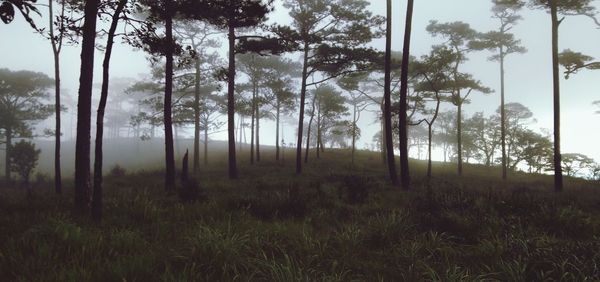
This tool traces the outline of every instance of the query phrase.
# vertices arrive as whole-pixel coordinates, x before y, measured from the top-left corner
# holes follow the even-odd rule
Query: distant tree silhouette
[[[27,188],[30,192],[29,181],[32,170],[37,166],[37,164],[41,150],[35,148],[35,144],[25,140],[21,140],[14,145],[10,153],[11,165],[10,169],[14,172],[19,174],[23,181],[23,183]]]
[[[513,34],[509,32],[522,17],[517,12],[525,5],[519,1],[509,0],[492,0],[494,5],[492,9],[493,17],[500,21],[500,26],[498,31],[492,31],[478,35],[475,40],[471,41],[469,44],[472,49],[481,50],[485,49],[497,53],[490,57],[489,60],[500,62],[500,94],[501,98],[500,107],[500,117],[502,164],[502,179],[507,179],[506,135],[505,98],[505,60],[508,55],[516,53],[524,53],[527,51],[524,47],[520,46],[520,40],[515,39]]]
[[[360,90],[359,84],[364,83],[368,77],[368,73],[358,73],[345,76],[337,81],[338,86],[347,91],[349,96],[347,100],[352,105],[352,120],[350,126],[350,132],[352,137],[351,146],[351,161],[352,167],[354,167],[356,146],[356,142],[360,135],[360,130],[357,124],[360,119],[361,114],[366,108],[372,104],[371,99],[363,94]]]
[[[8,183],[11,179],[11,161],[12,139],[16,137],[28,137],[32,136],[31,122],[45,119],[52,114],[52,105],[44,104],[44,100],[49,97],[47,90],[53,85],[53,80],[46,75],[42,73],[27,71],[11,71],[7,69],[0,69],[0,128],[3,132],[2,134],[5,138],[5,177]]]
[[[457,107],[457,161],[457,171],[459,176],[462,175],[463,168],[462,145],[462,107],[464,103],[468,102],[468,98],[473,91],[484,93],[490,93],[492,90],[482,85],[480,81],[473,79],[472,75],[460,72],[458,67],[467,60],[466,53],[473,50],[467,45],[471,40],[475,39],[477,32],[471,28],[468,24],[462,22],[442,23],[435,21],[431,21],[426,30],[434,36],[440,36],[446,39],[446,43],[455,53],[455,59],[452,76],[452,88],[453,88],[451,100],[452,104]]]
[[[235,74],[236,70],[235,66],[236,40],[248,42],[248,37],[238,37],[236,34],[236,29],[240,28],[256,26],[261,23],[266,19],[266,15],[271,11],[272,0],[265,2],[258,0],[216,0],[212,1],[194,0],[187,0],[185,12],[191,16],[205,21],[219,28],[227,30],[228,38],[229,63],[226,75],[228,87],[227,94],[228,138],[228,147],[229,178],[234,179],[238,177],[236,161],[235,138],[235,123],[234,119],[235,111]],[[240,44],[246,48],[237,48],[237,51],[241,53],[248,51],[258,51],[267,46],[256,45],[249,43],[246,45]],[[257,50],[249,50],[256,46]]]
[[[370,1],[360,0],[326,0],[322,1],[308,0],[285,0],[283,6],[290,10],[292,21],[291,27],[284,27],[280,26],[274,29],[275,33],[296,45],[296,50],[302,52],[302,70],[300,96],[300,109],[298,123],[298,132],[296,148],[296,173],[300,174],[302,170],[302,140],[304,136],[304,121],[307,86],[316,85],[354,71],[371,67],[371,63],[377,54],[374,50],[367,49],[364,45],[380,34],[372,29],[380,26],[383,22],[383,18],[371,14],[366,8]],[[322,78],[309,83],[308,78],[318,72],[324,74]]]

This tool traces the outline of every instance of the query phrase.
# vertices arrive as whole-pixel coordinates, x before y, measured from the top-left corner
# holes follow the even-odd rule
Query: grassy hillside
[[[245,152],[240,155],[240,180],[226,180],[226,162],[223,153],[213,152],[210,166],[201,168],[197,193],[165,194],[162,189],[162,172],[149,169],[124,175],[109,175],[106,180],[105,219],[99,226],[86,218],[72,215],[72,186],[61,196],[52,195],[49,183],[38,182],[31,197],[19,188],[0,188],[0,276],[7,281],[372,281],[420,281],[424,280],[463,281],[468,280],[509,281],[529,281],[552,280],[579,281],[600,279],[600,197],[597,183],[567,178],[563,194],[552,193],[552,177],[541,175],[514,174],[506,185],[501,182],[497,168],[466,166],[464,178],[456,178],[454,165],[435,163],[433,179],[429,182],[424,178],[425,162],[412,161],[413,190],[408,192],[389,186],[379,154],[359,151],[355,167],[351,168],[348,150],[327,151],[321,160],[311,159],[302,176],[295,176],[291,150],[285,153],[285,162],[275,164],[272,151],[263,150],[262,161],[250,167]]]

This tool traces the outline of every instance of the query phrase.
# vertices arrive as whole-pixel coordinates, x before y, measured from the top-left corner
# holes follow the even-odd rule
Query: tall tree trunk
[[[302,73],[301,92],[299,119],[298,126],[298,130],[296,154],[296,173],[299,174],[302,172],[301,156],[302,150],[303,126],[305,105],[306,95],[306,89],[308,66],[308,61],[309,45],[305,40],[304,46],[303,67]],[[309,141],[307,138],[307,144]],[[308,159],[305,157],[305,161]]]
[[[427,173],[427,177],[430,178],[431,178],[432,174],[432,135],[433,137],[432,128],[433,122],[429,124],[428,125],[428,158]]]
[[[386,154],[387,164],[390,176],[390,179],[393,185],[398,185],[398,180],[395,163],[392,134],[391,115],[391,43],[392,21],[392,0],[387,0],[386,27],[386,40],[385,63],[384,93],[384,108],[385,134]]]
[[[100,100],[97,112],[96,127],[95,152],[94,165],[94,181],[92,197],[91,212],[92,219],[98,222],[101,221],[102,213],[102,182],[103,178],[102,174],[103,158],[103,140],[104,118],[108,94],[109,80],[109,73],[110,61],[114,40],[115,33],[120,15],[123,10],[127,0],[120,0],[114,12],[108,34],[103,63],[103,74]]]
[[[200,94],[200,82],[201,78],[200,61],[198,57],[195,61],[195,78],[194,101],[194,139],[193,173],[197,174],[199,170],[200,156]]]
[[[502,179],[505,180],[507,179],[507,165],[506,142],[506,126],[505,103],[505,78],[504,61],[505,55],[503,45],[500,48],[500,64],[501,86],[501,104],[500,108],[501,128],[501,139],[502,161]]]
[[[383,164],[385,165],[387,164],[386,157],[387,152],[386,154],[385,134],[385,120],[383,116],[382,115],[380,123],[380,127],[381,133],[380,132],[381,159]],[[383,114],[385,109],[384,107],[384,103],[383,98],[380,107],[381,113]]]
[[[260,107],[257,101],[256,110],[255,108],[256,112],[256,161],[259,162],[260,162],[260,149],[259,136],[260,122],[259,124],[260,118],[260,114],[259,109]],[[258,97],[258,92],[257,95]]]
[[[255,147],[254,149],[255,139],[255,131],[256,109],[255,111],[256,105],[256,97],[255,86],[254,88],[255,83],[253,79],[253,86],[252,99],[251,106],[252,104],[251,111],[251,132],[250,157],[250,163],[254,165]]]
[[[460,176],[462,176],[462,166],[463,162],[462,157],[462,121],[461,123],[462,117],[462,101],[459,101],[457,107],[457,151],[458,163],[457,168],[459,177]]]
[[[208,165],[208,127],[205,127],[204,132],[204,164],[207,165]]]
[[[355,157],[355,153],[356,133],[356,128],[357,122],[356,118],[357,112],[357,106],[355,103],[353,106],[353,115],[352,134],[352,140],[351,159],[351,167],[354,168]]]
[[[319,107],[319,111],[317,115],[317,134],[316,155],[317,159],[320,159],[320,149],[322,145],[320,141],[321,141],[321,120],[320,105]]]
[[[10,159],[12,143],[12,128],[8,127],[5,132],[6,138],[5,159],[5,178],[7,183],[11,183],[11,159]]]
[[[90,158],[91,110],[95,45],[96,33],[96,22],[98,10],[99,0],[87,0],[85,3],[84,14],[84,22],[82,40],[81,63],[78,97],[77,128],[75,159],[75,192],[74,196],[75,210],[76,214],[85,214],[90,198]]]
[[[408,0],[403,48],[401,72],[400,106],[399,118],[400,156],[400,174],[402,187],[407,191],[410,187],[410,179],[408,157],[408,133],[407,110],[408,74],[411,35],[414,0]]]
[[[563,190],[563,180],[561,164],[560,129],[560,77],[559,68],[558,45],[558,30],[560,22],[558,19],[557,10],[557,0],[549,0],[551,12],[552,30],[552,57],[553,79],[553,91],[554,113],[554,181],[555,191],[559,192]]]
[[[53,51],[55,82],[55,130],[54,175],[54,180],[55,192],[58,194],[62,194],[61,160],[60,162],[61,140],[61,125],[60,94],[61,96],[60,87],[61,86],[60,79],[60,52],[62,41],[62,36],[59,37],[59,42],[55,39],[54,32],[54,26],[53,22],[54,18],[53,11],[53,0],[48,0],[49,16],[49,31],[51,46]],[[64,14],[64,1],[62,4],[62,10]]]
[[[280,103],[279,98],[276,103],[276,138],[275,142],[276,150],[276,155],[275,157],[276,161],[279,161],[280,149],[279,141],[280,121]]]
[[[235,123],[234,119],[235,109],[234,93],[235,89],[235,41],[235,30],[233,25],[230,21],[228,34],[229,52],[228,82],[228,102],[227,106],[228,122],[228,133],[229,155],[228,161],[229,173],[229,179],[236,179],[238,176],[236,163],[235,140]]]
[[[313,96],[312,103],[312,110],[311,115],[309,121],[307,132],[306,146],[304,162],[307,163],[308,161],[309,150],[310,142],[310,138],[312,126],[312,123],[314,118],[315,108],[315,104],[316,96]]]
[[[172,122],[172,98],[173,76],[173,52],[172,17],[172,0],[165,0],[165,4],[167,16],[165,22],[166,39],[167,43],[166,53],[165,82],[164,113],[165,147],[165,160],[166,164],[165,185],[165,191],[173,191],[175,184],[175,165],[174,146]]]

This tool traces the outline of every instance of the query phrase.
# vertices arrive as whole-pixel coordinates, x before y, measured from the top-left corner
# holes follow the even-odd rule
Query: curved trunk
[[[95,152],[94,165],[94,181],[92,198],[91,213],[93,220],[100,222],[102,215],[102,182],[103,178],[102,174],[103,158],[103,139],[104,117],[108,94],[109,80],[109,73],[110,61],[114,40],[115,33],[120,15],[127,1],[128,0],[120,0],[116,9],[112,17],[111,25],[109,29],[103,64],[103,73],[100,100],[97,112],[96,127]]]

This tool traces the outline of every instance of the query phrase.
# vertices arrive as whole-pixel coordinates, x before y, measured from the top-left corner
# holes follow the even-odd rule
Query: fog
[[[528,50],[525,54],[515,54],[508,57],[506,64],[506,92],[507,102],[519,102],[531,109],[537,122],[529,125],[532,129],[552,131],[552,85],[550,37],[550,17],[546,12],[524,9],[521,13],[524,18],[512,31]],[[597,145],[600,138],[600,115],[594,113],[597,109],[591,102],[600,99],[600,72],[583,70],[567,80],[561,79],[562,127],[562,153],[582,153],[600,161],[600,150]],[[442,43],[441,39],[432,37],[424,30],[431,19],[441,22],[464,21],[477,31],[484,32],[497,29],[497,21],[491,18],[491,1],[457,0],[420,0],[416,2],[414,18],[411,55],[419,57],[428,53],[432,44]],[[52,77],[53,71],[52,53],[49,41],[33,31],[19,14],[11,25],[0,24],[0,67],[12,70],[29,70],[43,72]],[[61,56],[61,71],[64,103],[69,110],[63,114],[63,139],[65,143],[63,162],[65,169],[72,168],[72,139],[74,135],[76,101],[80,62],[80,46],[65,46]],[[471,103],[464,107],[466,117],[480,111],[487,115],[493,114],[499,105],[499,69],[497,63],[488,61],[489,52],[481,51],[469,54],[469,60],[461,69],[472,74],[485,85],[495,90],[492,94],[485,95],[479,94],[472,96]],[[560,50],[568,48],[600,59],[600,29],[587,17],[566,17],[560,28]],[[111,71],[112,78],[132,82],[149,74],[150,68],[146,53],[134,49],[118,40],[113,52]],[[372,148],[372,137],[379,129],[375,114],[369,113],[362,116],[359,125],[363,132],[358,142],[358,148]],[[405,4],[398,0],[394,5],[393,42],[391,47],[395,50],[401,50]],[[104,153],[115,157],[107,157],[107,166],[125,162],[139,153],[130,150],[118,151],[107,142]],[[261,125],[261,144],[274,145],[274,122],[265,120]],[[294,115],[287,118],[284,127],[284,137],[286,144],[295,142],[296,126],[294,122],[298,118]],[[276,1],[276,8],[269,21],[273,23],[285,24],[290,21],[286,10]],[[385,1],[372,1],[371,10],[376,14],[385,15]],[[95,82],[100,83],[102,52],[96,51]],[[33,18],[41,28],[48,24],[44,6],[38,6],[42,11],[42,17],[34,14]],[[52,118],[36,125],[37,132],[53,126]],[[179,136],[183,139],[192,137],[192,130],[181,129]],[[370,43],[375,48],[383,50],[384,40],[380,39]],[[211,135],[212,140],[226,140],[226,132]],[[44,144],[43,157],[50,158],[51,146]],[[192,149],[191,145],[186,146],[189,142],[184,141],[178,149],[179,156],[186,148]],[[50,162],[41,162],[40,170],[50,172]],[[156,149],[156,159],[160,160],[163,152]],[[435,152],[434,159],[441,160],[440,152]],[[160,143],[160,139],[140,144]],[[298,55],[285,55],[297,60]],[[594,1],[596,7],[600,6],[600,1]],[[110,103],[106,110],[111,113]],[[95,97],[94,108],[98,105]],[[53,140],[40,138],[46,142]],[[451,109],[445,104],[444,109]],[[131,156],[123,153],[132,152]]]

